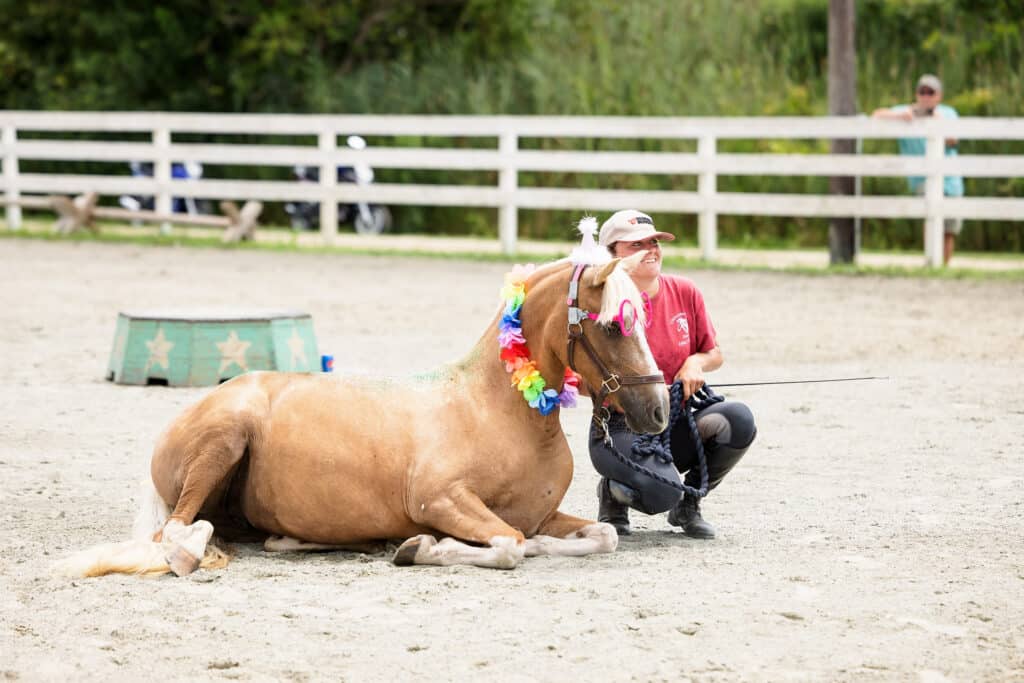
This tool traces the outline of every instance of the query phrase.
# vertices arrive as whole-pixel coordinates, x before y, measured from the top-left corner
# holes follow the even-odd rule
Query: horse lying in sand
[[[470,565],[512,569],[527,555],[581,555],[614,551],[618,540],[613,526],[564,514],[557,509],[572,479],[573,459],[558,416],[558,404],[572,398],[575,368],[599,405],[604,400],[625,414],[633,431],[656,434],[665,428],[669,413],[666,389],[643,334],[643,302],[628,273],[643,256],[643,251],[627,259],[588,264],[560,261],[542,267],[510,286],[521,307],[501,311],[466,357],[425,379],[407,382],[351,380],[339,376],[254,372],[222,384],[172,422],[157,442],[151,465],[152,484],[136,522],[133,541],[99,546],[62,561],[57,570],[69,576],[95,576],[111,573],[191,573],[196,567],[224,567],[228,559],[210,540],[215,524],[222,539],[264,537],[266,550],[353,549],[378,540],[405,539],[394,556],[395,564]],[[623,335],[623,314],[637,317]],[[570,358],[577,344],[587,352]]]

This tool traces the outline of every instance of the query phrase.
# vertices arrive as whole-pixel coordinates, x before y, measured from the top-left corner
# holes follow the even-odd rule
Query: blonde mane
[[[640,291],[630,275],[646,254],[646,250],[622,259],[605,281],[602,299],[602,306],[597,323],[602,324],[610,324],[618,314],[622,300],[629,300],[637,313],[638,320],[635,331],[643,332],[646,319],[646,311]]]

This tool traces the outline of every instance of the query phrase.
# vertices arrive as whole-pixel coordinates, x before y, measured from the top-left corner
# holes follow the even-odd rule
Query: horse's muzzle
[[[668,393],[665,389],[663,383],[653,383],[628,389],[624,388],[619,392],[619,406],[625,415],[627,424],[630,430],[636,433],[647,434],[659,434],[667,428],[669,420],[670,408]]]

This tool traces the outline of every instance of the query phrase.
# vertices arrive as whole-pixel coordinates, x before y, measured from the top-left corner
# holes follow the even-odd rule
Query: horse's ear
[[[615,258],[600,267],[594,277],[594,282],[595,286],[602,286],[604,283],[612,272],[617,266],[621,260],[621,258]]]

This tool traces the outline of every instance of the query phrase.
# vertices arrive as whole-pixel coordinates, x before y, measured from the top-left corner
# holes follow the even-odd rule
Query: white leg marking
[[[513,569],[524,556],[524,546],[519,544],[511,537],[497,536],[491,539],[489,547],[472,546],[450,537],[445,538],[438,542],[432,542],[434,537],[424,536],[415,556],[415,564],[439,565],[446,566],[464,564],[489,568]]]
[[[165,525],[163,535],[163,543],[179,546],[195,557],[202,558],[213,533],[213,527],[210,522],[203,520],[196,521],[192,525],[186,526],[174,520]]]
[[[201,520],[187,526],[176,520],[172,520],[165,525],[161,544],[166,553],[166,560],[172,572],[179,576],[190,574],[198,567],[203,557],[213,532],[213,526],[207,521]]]
[[[526,540],[525,549],[526,556],[538,556],[542,555],[561,556],[582,556],[598,553],[611,553],[617,548],[618,538],[615,528],[611,524],[597,522],[586,526],[563,538],[539,535],[533,537]]]

